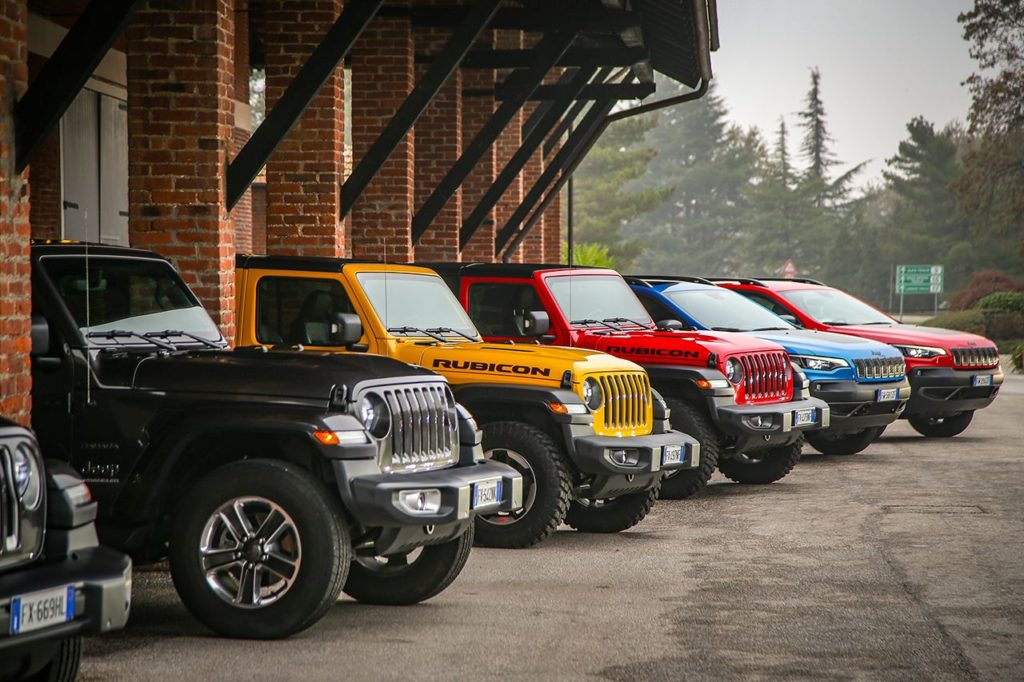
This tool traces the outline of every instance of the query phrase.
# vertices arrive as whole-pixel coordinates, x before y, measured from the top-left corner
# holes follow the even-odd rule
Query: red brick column
[[[234,226],[224,202],[224,173],[231,149],[234,112],[233,92],[234,0],[151,0],[136,16],[127,31],[129,159],[129,236],[132,246],[155,249],[173,260],[230,341],[234,332]]]
[[[529,102],[515,114],[495,143],[496,168],[499,173],[522,144],[521,130],[524,119],[524,110],[533,108],[535,103]],[[495,220],[496,228],[499,232],[522,201],[523,187],[523,177],[521,172],[507,188],[495,207]],[[522,49],[524,46],[523,31],[500,30],[496,32],[496,48],[501,49]],[[497,80],[500,82],[505,80],[512,71],[499,71]],[[517,249],[512,258],[512,262],[521,262],[521,249]]]
[[[32,200],[30,216],[32,239],[60,239],[61,189],[61,160],[60,141],[57,128],[53,129],[41,143],[34,156],[30,171],[30,180]],[[47,60],[31,52],[28,57],[30,83],[35,79]]]
[[[29,185],[24,174],[14,175],[15,130],[12,113],[17,99],[24,92],[28,76],[26,39],[27,2],[15,0],[0,0],[0,118],[0,413],[25,425],[29,425],[31,404],[30,337],[31,302],[29,249],[30,231]]]
[[[321,89],[300,120],[271,156],[266,168],[266,198],[267,204],[266,253],[288,255],[345,256],[347,243],[344,225],[340,219],[340,186],[344,179],[342,154],[344,141],[343,68],[339,66]],[[343,0],[274,0],[261,15],[267,65],[266,102],[269,111],[341,13]]]
[[[553,200],[543,215],[543,235],[544,262],[551,263],[562,263],[562,243],[563,239],[562,230],[563,217],[562,212],[562,198],[564,193],[564,189]],[[556,154],[561,147],[556,147],[552,151],[546,162]]]
[[[247,13],[236,13],[233,62],[234,68],[234,99],[248,105],[250,68],[249,51],[249,17]],[[236,248],[239,253],[253,253],[252,192],[250,186],[232,210],[235,232]],[[232,157],[243,147],[251,135],[251,118],[242,119],[236,116],[234,121]]]
[[[462,153],[462,71],[458,68],[435,96],[431,104],[419,119],[415,127],[416,161],[415,205],[418,210]],[[462,193],[460,188],[452,196],[435,218],[415,249],[415,255],[417,260],[454,262],[459,260],[458,239],[462,221]],[[436,28],[415,29],[415,46],[418,54],[437,56],[450,36],[450,31]],[[417,66],[417,78],[421,78],[430,65],[422,64]]]
[[[544,226],[545,220],[543,215],[524,240],[520,248],[520,254],[522,262],[533,263],[545,262],[545,235]],[[534,153],[523,170],[522,174],[524,193],[528,191],[539,178],[544,169],[543,156],[543,149],[541,148]]]
[[[351,56],[352,78],[352,138],[355,165],[359,163],[414,86],[414,45],[411,25],[408,17],[378,17],[372,21],[355,45]],[[411,226],[415,197],[414,130],[410,132],[397,146],[355,203],[350,214],[351,234],[351,252],[354,257],[403,262],[412,260]],[[410,6],[409,0],[387,2],[391,6]]]
[[[463,215],[471,213],[493,181],[496,173],[496,145],[492,144],[463,183],[462,188]],[[464,96],[462,110],[462,138],[464,146],[470,142],[494,113],[496,99],[492,96]],[[494,252],[496,229],[494,224],[495,212],[493,208],[474,234],[473,238],[462,251],[461,260],[490,262],[494,260]],[[493,89],[496,78],[495,70],[474,69],[463,72],[463,86],[466,90]],[[482,49],[495,48],[495,31],[483,33],[476,46]]]

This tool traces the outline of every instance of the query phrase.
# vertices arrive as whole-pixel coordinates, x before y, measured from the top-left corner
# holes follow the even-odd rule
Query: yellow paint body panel
[[[239,268],[236,273],[236,346],[258,345],[256,299],[259,279],[271,277],[335,280],[342,285],[363,325],[363,336],[360,342],[370,352],[428,368],[444,376],[454,386],[465,384],[493,384],[499,401],[501,386],[516,385],[560,388],[566,371],[573,373],[572,390],[582,398],[584,382],[591,377],[600,384],[605,398],[600,408],[594,411],[594,431],[600,435],[627,437],[650,434],[653,428],[653,408],[650,383],[642,367],[632,362],[598,351],[533,344],[506,344],[448,340],[444,344],[425,336],[397,336],[387,331],[357,278],[358,273],[412,274],[441,279],[433,270],[414,266],[352,263],[340,264],[337,272],[252,268]],[[311,350],[346,353],[355,351],[333,346],[307,346]]]

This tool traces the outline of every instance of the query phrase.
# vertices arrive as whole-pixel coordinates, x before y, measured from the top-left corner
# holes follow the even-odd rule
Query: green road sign
[[[944,266],[940,265],[898,265],[896,269],[896,294],[938,294],[943,292]]]

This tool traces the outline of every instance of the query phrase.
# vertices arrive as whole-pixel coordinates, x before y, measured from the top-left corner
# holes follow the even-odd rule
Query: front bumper
[[[665,432],[631,437],[621,437],[592,435],[575,435],[573,442],[573,461],[577,468],[589,478],[582,492],[588,499],[604,499],[647,490],[655,486],[661,479],[661,472],[697,468],[700,463],[700,444],[696,439],[677,431],[670,430]],[[673,461],[678,448],[678,461]]]
[[[951,416],[962,412],[980,409],[988,406],[995,398],[1003,381],[1003,372],[999,366],[993,368],[966,370],[959,370],[949,367],[925,368],[916,368],[910,371],[908,375],[912,391],[908,406],[903,415]],[[990,377],[990,386],[976,386],[976,377]]]
[[[128,619],[131,601],[132,563],[127,555],[102,546],[75,550],[68,558],[62,560],[31,564],[22,570],[17,570],[0,576],[0,660],[15,666],[21,647],[30,648],[43,642],[55,641],[83,634],[94,634],[123,628]],[[64,586],[73,586],[75,590],[75,616],[73,620],[11,637],[11,603],[14,597]]]
[[[732,398],[716,397],[713,401],[712,415],[717,426],[732,440],[727,444],[730,448],[740,452],[784,446],[794,442],[805,431],[828,428],[830,424],[830,409],[828,403],[813,397],[772,404],[736,405]],[[796,425],[795,414],[813,409],[811,422]],[[755,426],[758,419],[771,426]]]
[[[903,380],[877,383],[859,383],[853,380],[831,381],[812,381],[810,388],[812,397],[820,399],[829,404],[831,414],[829,430],[835,433],[852,432],[867,428],[887,425],[898,419],[905,409],[911,394],[910,382],[905,377]],[[878,400],[894,391],[896,396],[896,400]]]

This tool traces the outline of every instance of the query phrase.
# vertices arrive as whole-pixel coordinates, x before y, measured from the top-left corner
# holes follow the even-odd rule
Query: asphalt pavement
[[[661,502],[635,530],[615,535],[585,535],[566,529],[529,551],[475,549],[462,576],[435,600],[412,607],[369,607],[344,599],[317,626],[284,642],[251,642],[214,638],[178,602],[168,575],[159,569],[136,573],[133,613],[126,631],[88,640],[80,680],[247,680],[504,679],[709,680],[742,679],[1005,680],[1024,677],[1024,378],[1010,374],[994,406],[979,412],[965,434],[950,440],[926,440],[900,421],[866,452],[850,457],[823,457],[806,448],[803,462],[783,481],[764,487],[734,485],[719,476],[699,499]]]

